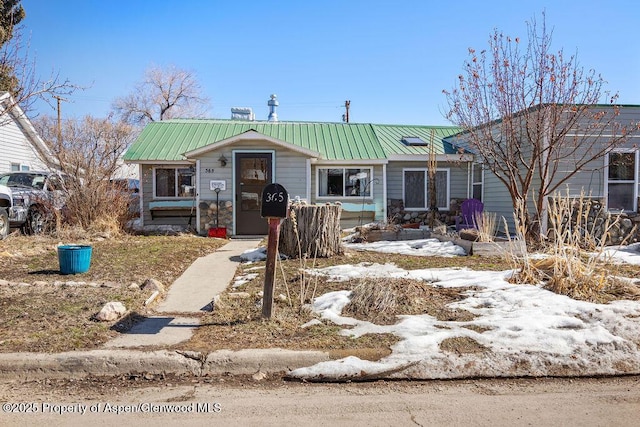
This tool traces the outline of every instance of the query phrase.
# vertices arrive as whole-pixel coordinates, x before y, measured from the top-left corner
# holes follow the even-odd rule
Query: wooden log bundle
[[[292,258],[300,258],[329,257],[343,253],[343,248],[341,242],[341,234],[340,219],[342,207],[338,204],[315,205],[293,204],[290,208],[290,216],[283,221],[280,228],[279,249],[280,253]]]

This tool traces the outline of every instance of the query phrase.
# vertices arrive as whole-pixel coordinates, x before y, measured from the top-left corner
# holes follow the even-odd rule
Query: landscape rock
[[[165,291],[165,288],[163,284],[159,281],[150,277],[143,282],[141,289],[151,291],[158,291],[162,293],[166,292]]]
[[[96,314],[95,318],[100,321],[113,321],[118,319],[123,316],[127,312],[126,308],[123,303],[119,302],[110,302],[105,304],[101,310]]]
[[[236,292],[234,293],[228,293],[227,296],[231,299],[245,299],[250,298],[251,295],[249,293],[245,292]]]
[[[261,381],[267,378],[267,374],[266,373],[262,371],[258,371],[252,375],[253,380],[257,381]]]

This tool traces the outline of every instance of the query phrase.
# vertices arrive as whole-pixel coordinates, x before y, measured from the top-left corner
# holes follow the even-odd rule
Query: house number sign
[[[286,189],[282,185],[275,183],[267,185],[263,190],[262,194],[261,215],[264,218],[283,218],[287,217],[288,203],[288,194]]]
[[[213,191],[225,191],[226,189],[226,181],[224,180],[211,180],[210,183],[210,190]]]

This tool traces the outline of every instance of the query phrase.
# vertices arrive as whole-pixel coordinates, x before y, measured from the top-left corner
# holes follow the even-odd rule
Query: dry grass
[[[476,214],[475,222],[478,226],[478,242],[493,242],[496,236],[497,230],[497,217],[496,213],[488,212],[484,211]]]
[[[605,236],[595,236],[593,226],[589,225],[591,202],[582,194],[578,197],[556,194],[549,206],[549,237],[543,249],[547,257],[543,259],[534,258],[529,255],[510,257],[518,273],[511,278],[514,283],[543,283],[546,288],[556,293],[569,296],[575,299],[602,303],[623,297],[631,299],[640,299],[637,285],[618,279],[617,266],[603,262],[603,253],[606,248],[607,234],[616,224],[617,220],[608,219],[604,224]],[[521,226],[517,231],[522,236],[524,231]]]
[[[342,311],[345,315],[372,322],[390,324],[397,322],[397,315],[428,314],[442,320],[468,321],[473,317],[469,312],[449,310],[447,304],[459,300],[466,289],[449,289],[437,288],[426,283],[404,279],[381,279],[334,283],[321,276],[306,277],[300,270],[300,260],[285,260],[278,271],[275,282],[275,299],[272,319],[268,321],[261,319],[261,296],[264,280],[263,262],[240,266],[239,274],[254,272],[260,274],[255,279],[235,290],[231,289],[224,293],[212,312],[202,317],[202,324],[188,343],[182,344],[176,348],[206,351],[220,349],[263,348],[278,347],[292,349],[313,349],[329,351],[334,358],[355,355],[362,358],[375,359],[389,354],[391,346],[399,340],[394,335],[366,335],[356,338],[338,334],[344,327],[323,321],[311,326],[302,326],[316,317],[306,306],[310,301],[308,292],[298,284],[312,280],[319,296],[330,291],[349,289],[356,293],[355,300]],[[340,264],[381,261],[380,254],[347,252],[343,255],[315,261],[317,268]],[[444,266],[447,261],[443,259],[431,259],[384,254],[384,261],[404,264],[404,268],[427,268],[428,263],[434,266]],[[394,300],[393,304],[388,304],[381,313],[369,304],[372,299],[365,297],[368,291]],[[243,299],[235,296],[239,291],[245,293]]]
[[[167,285],[173,282],[193,260],[214,250],[225,242],[188,235],[174,236],[141,236],[119,235],[112,237],[105,231],[90,236],[78,229],[67,228],[56,232],[56,237],[12,235],[0,242],[0,279],[29,285],[0,285],[0,321],[6,326],[0,334],[0,352],[27,351],[53,352],[96,348],[116,335],[128,322],[100,323],[91,319],[107,301],[118,300],[124,302],[133,319],[153,314],[143,306],[149,292],[129,289],[131,283],[140,283],[150,276]],[[175,347],[206,352],[224,348],[232,349],[280,347],[294,349],[322,349],[337,357],[356,355],[363,358],[376,359],[387,355],[398,338],[391,335],[368,335],[354,339],[338,333],[344,328],[326,322],[301,328],[315,316],[305,308],[313,294],[308,287],[311,282],[316,295],[348,286],[354,288],[362,283],[331,283],[320,277],[308,277],[300,270],[313,266],[320,268],[339,264],[369,262],[390,262],[407,269],[464,266],[495,270],[509,268],[503,259],[431,258],[357,252],[301,264],[299,260],[284,260],[276,271],[275,290],[276,299],[272,319],[268,321],[261,319],[260,294],[264,281],[264,262],[240,265],[238,273],[259,272],[258,278],[238,289],[228,289],[213,312],[202,315],[201,326],[190,341]],[[445,305],[460,298],[457,291],[433,288],[429,284],[399,280],[379,280],[376,287],[381,288],[386,284],[398,293],[395,308],[379,316],[374,311],[355,315],[363,320],[394,322],[397,314],[428,313],[442,319],[464,319],[464,313],[451,312]],[[87,273],[70,276],[59,275],[56,247],[60,243],[90,243],[93,247],[91,267]],[[53,284],[70,280],[96,284],[73,286]],[[235,291],[247,292],[250,298],[234,298],[231,294]]]
[[[429,284],[424,282],[405,279],[364,279],[353,287],[351,301],[343,311],[346,315],[375,323],[390,324],[396,323],[398,315],[405,315],[428,314],[442,321],[471,321],[473,317],[470,312],[448,309],[447,305],[463,298],[463,294],[470,288],[458,288],[454,289],[436,288]]]
[[[107,301],[122,301],[133,316],[146,314],[144,302],[149,296],[149,292],[128,288],[131,283],[140,283],[150,277],[169,285],[198,257],[213,251],[223,243],[219,240],[200,238],[193,236],[134,236],[122,235],[116,238],[90,237],[76,229],[65,229],[64,236],[59,232],[57,238],[40,236],[23,236],[15,234],[0,242],[0,279],[22,285],[0,285],[0,322],[3,326],[0,336],[0,352],[30,351],[45,352],[55,352],[96,348],[117,334],[118,324],[96,322],[91,319]],[[59,273],[56,247],[60,241],[92,244],[93,250],[90,270],[86,273],[65,277]],[[70,281],[90,283],[95,285],[64,285]]]
[[[0,352],[19,351],[52,352],[95,348],[116,335],[124,322],[100,323],[90,320],[106,301],[121,300],[130,309],[132,318],[149,315],[143,304],[150,293],[129,289],[129,284],[153,277],[168,286],[197,258],[215,250],[225,241],[190,236],[119,236],[106,239],[104,233],[88,237],[77,230],[66,230],[67,235],[58,234],[58,238],[13,236],[0,242],[0,279],[28,283],[32,285],[0,285],[0,321],[4,326],[0,334]],[[367,263],[392,263],[406,269],[466,267],[479,270],[506,270],[512,266],[505,258],[467,257],[439,258],[365,252],[347,252],[342,255],[301,264],[299,260],[284,260],[276,271],[273,317],[268,321],[261,319],[261,293],[264,283],[264,262],[240,265],[237,274],[258,273],[256,279],[236,289],[229,288],[221,297],[213,312],[201,315],[201,324],[191,340],[173,348],[208,352],[220,349],[264,348],[313,349],[328,351],[334,358],[352,355],[373,360],[387,355],[398,338],[391,335],[370,335],[354,338],[338,333],[345,328],[325,321],[308,327],[301,327],[316,317],[306,306],[314,293],[320,295],[330,291],[346,289],[354,291],[354,302],[345,309],[345,314],[363,320],[387,324],[396,323],[398,315],[428,314],[442,321],[468,321],[473,317],[469,312],[449,310],[448,304],[459,300],[466,289],[448,289],[403,279],[371,279],[342,283],[327,282],[326,278],[305,276],[301,269],[312,267],[321,268],[333,265]],[[92,243],[94,254],[89,272],[70,277],[59,275],[56,248],[58,243]],[[468,340],[452,340],[443,343],[443,350],[461,353],[483,350]],[[52,283],[69,280],[94,282],[96,286],[60,286]],[[626,265],[623,272],[626,277],[640,277],[640,269]],[[311,289],[299,286],[301,282],[314,285]],[[248,297],[233,296],[239,292],[247,293]]]

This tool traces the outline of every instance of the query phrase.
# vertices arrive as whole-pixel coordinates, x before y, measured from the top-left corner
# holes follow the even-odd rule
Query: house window
[[[163,198],[192,198],[195,194],[195,186],[194,171],[190,168],[156,168],[154,171],[154,179],[155,183],[154,188],[154,197]]]
[[[11,172],[18,172],[22,171],[23,172],[31,170],[29,169],[31,168],[27,165],[16,163],[11,163]]]
[[[483,179],[483,167],[481,163],[473,163],[472,166],[472,198],[482,201]]]
[[[373,178],[373,172],[371,168],[318,168],[318,197],[371,197],[371,188],[370,184]]]
[[[608,196],[607,203],[608,209],[613,210],[635,211],[636,190],[638,185],[637,172],[637,161],[636,152],[611,152],[608,156],[607,189]]]
[[[403,185],[404,205],[406,210],[425,210],[429,208],[429,192],[428,173],[427,169],[403,169]],[[435,174],[436,186],[436,202],[438,210],[448,210],[449,190],[449,169],[437,169]]]

